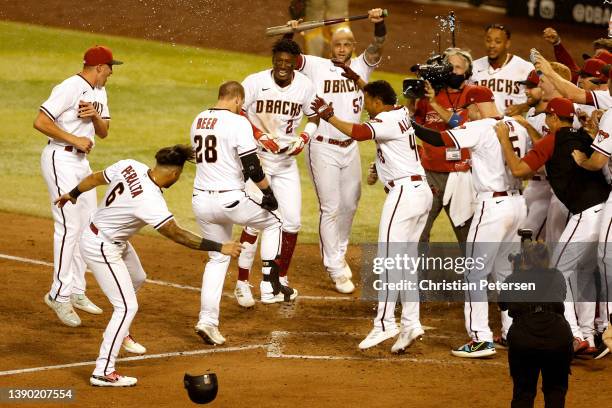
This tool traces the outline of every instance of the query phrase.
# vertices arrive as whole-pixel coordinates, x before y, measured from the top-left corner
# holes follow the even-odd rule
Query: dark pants
[[[445,173],[429,171],[426,170],[426,174],[427,180],[433,191],[433,196],[432,207],[429,213],[426,224],[420,238],[420,242],[429,242],[430,238],[430,233],[433,226],[434,222],[442,210],[444,208],[450,220],[449,209],[449,205],[443,207],[443,199],[449,173]],[[466,242],[472,218],[461,226],[455,227],[451,220],[451,224],[457,240],[460,243]]]
[[[542,373],[542,391],[544,395],[546,408],[563,408],[565,404],[565,397],[568,387],[568,378],[570,371],[571,351],[550,351],[514,349],[511,345],[508,352],[510,371],[514,383],[513,396],[511,407],[518,408],[533,407],[537,391],[537,385],[540,372]]]

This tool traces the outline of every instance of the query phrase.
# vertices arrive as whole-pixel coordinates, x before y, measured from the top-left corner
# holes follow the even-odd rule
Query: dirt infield
[[[77,406],[99,407],[152,405],[157,406],[190,406],[182,386],[183,373],[217,372],[221,390],[213,406],[309,406],[500,407],[509,405],[510,387],[505,351],[501,350],[494,359],[475,361],[453,358],[448,351],[466,339],[460,305],[423,304],[422,322],[429,328],[424,339],[402,356],[390,355],[390,340],[372,351],[360,352],[356,346],[370,329],[374,305],[355,296],[341,296],[334,292],[319,263],[318,248],[299,244],[290,274],[292,283],[302,292],[294,306],[258,305],[252,310],[240,309],[230,295],[236,274],[233,266],[226,282],[221,311],[221,330],[228,340],[223,347],[206,346],[193,332],[199,308],[199,291],[204,255],[190,251],[159,237],[139,236],[133,241],[150,279],[138,295],[140,308],[132,327],[132,334],[148,348],[147,359],[118,363],[119,370],[140,380],[134,389],[98,389],[88,386],[88,379],[99,348],[100,338],[111,312],[110,305],[89,273],[88,295],[105,310],[103,315],[95,316],[80,312],[84,325],[75,329],[62,326],[42,300],[51,280],[52,241],[52,223],[45,219],[0,213],[3,234],[0,238],[0,292],[4,296],[0,312],[0,356],[0,384],[4,387],[71,387],[76,390]],[[597,361],[579,361],[574,364],[567,406],[605,406],[610,397],[609,384],[612,358]],[[8,371],[85,362],[81,365],[6,375]],[[359,266],[359,250],[352,247],[349,259],[355,271]],[[184,286],[172,287],[168,283]]]
[[[84,3],[71,0],[26,0],[14,1],[0,0],[0,19],[10,20],[101,33],[188,44],[210,48],[217,48],[268,55],[273,39],[266,38],[263,34],[266,27],[283,24],[288,20],[288,0],[252,0],[247,2],[240,0],[142,0],[138,1],[104,0],[90,0]],[[405,0],[387,0],[375,2],[368,0],[350,0],[350,15],[360,14],[377,5],[389,9],[387,44],[381,69],[394,72],[407,73],[410,66],[423,61],[437,48],[437,16],[446,16],[451,8],[447,6],[415,4]],[[531,47],[537,47],[552,59],[552,47],[541,39],[541,31],[551,23],[536,20],[511,18],[490,11],[458,7],[452,8],[456,11],[458,22],[457,45],[473,50],[474,57],[485,55],[482,37],[483,27],[492,22],[503,23],[513,30],[512,51],[526,58]],[[592,51],[590,42],[599,37],[606,36],[606,29],[566,24],[556,24],[564,41],[578,62],[582,53]],[[372,38],[371,23],[359,22],[352,25],[361,51]],[[443,38],[443,47],[447,46],[450,39],[447,33]],[[129,64],[129,55],[124,60]]]

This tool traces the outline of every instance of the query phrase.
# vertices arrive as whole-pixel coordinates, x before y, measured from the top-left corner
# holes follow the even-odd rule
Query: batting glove
[[[311,109],[317,113],[319,117],[327,121],[334,115],[334,110],[331,104],[327,104],[323,99],[317,96],[311,105]]]
[[[259,144],[267,151],[274,153],[278,153],[279,150],[279,146],[276,141],[276,138],[266,133],[263,133],[255,135],[255,137]]]
[[[305,132],[301,132],[299,136],[292,141],[290,146],[287,152],[287,154],[291,156],[295,156],[302,152],[302,151],[304,147],[309,141],[309,137],[307,133]]]
[[[262,190],[263,196],[261,204],[261,207],[269,211],[274,211],[279,208],[278,207],[278,203],[271,188],[270,187],[266,188],[268,189]]]
[[[372,185],[376,183],[378,179],[378,175],[377,172],[374,162],[371,162],[368,169],[367,182],[368,185]]]
[[[344,72],[341,75],[346,78],[350,80],[352,80],[356,83],[358,83],[360,79],[360,76],[348,66],[344,63],[338,60],[332,60],[333,64],[337,67],[341,68]]]

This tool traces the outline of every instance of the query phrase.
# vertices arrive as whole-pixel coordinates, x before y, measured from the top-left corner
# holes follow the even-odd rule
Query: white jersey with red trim
[[[342,76],[343,69],[335,66],[330,59],[307,55],[301,55],[298,70],[311,79],[316,89],[317,94],[333,106],[335,116],[346,122],[359,124],[363,106],[363,92],[353,81]],[[372,73],[378,64],[370,65],[365,58],[365,52],[351,60],[348,65],[367,83]],[[321,120],[317,133],[329,138],[339,140],[346,140],[350,138],[326,122]]]
[[[502,192],[518,188],[516,179],[510,175],[505,165],[503,153],[494,128],[498,120],[493,117],[469,122],[459,127],[445,131],[451,138],[457,148],[470,148],[474,186],[477,193],[492,192]],[[526,130],[511,118],[504,117],[504,122],[509,123],[511,140],[520,158],[526,153],[528,136]]]
[[[245,101],[242,109],[247,113],[248,119],[258,128],[264,132],[277,137],[277,143],[281,150],[287,147],[296,137],[296,130],[300,124],[303,116],[313,117],[317,114],[310,108],[317,94],[311,80],[301,73],[294,71],[294,76],[290,84],[283,88],[279,87],[274,80],[272,70],[268,69],[248,76],[242,83],[245,91]],[[287,157],[286,155],[266,155],[266,158],[276,156],[280,158]]]
[[[599,130],[591,146],[596,151],[608,157],[612,157],[612,110],[609,110],[604,113],[599,122]]]
[[[91,118],[78,118],[79,101],[91,102],[102,118],[107,120],[111,119],[107,101],[107,94],[104,87],[100,88],[92,86],[85,78],[78,74],[68,78],[61,83],[54,87],[48,99],[40,106],[40,110],[56,123],[59,128],[69,133],[77,136],[86,137],[94,141],[95,129]],[[53,143],[64,146],[71,146],[68,143],[51,138],[48,139]]]
[[[587,93],[587,104],[592,105],[597,109],[601,109],[606,110],[612,107],[612,97],[609,90],[595,90]]]
[[[392,181],[415,175],[426,176],[420,160],[416,146],[416,137],[410,121],[410,115],[407,107],[398,107],[392,110],[380,113],[365,123],[368,127],[377,146],[376,169],[380,180],[387,185]]]
[[[518,104],[526,102],[527,98],[525,94],[525,86],[520,84],[519,81],[524,81],[528,76],[531,71],[535,69],[531,63],[515,55],[511,55],[510,60],[499,68],[495,69],[489,63],[488,57],[483,57],[474,61],[470,81],[478,85],[485,86],[489,88],[493,92],[496,104],[500,113],[503,114],[508,106],[512,104]]]
[[[156,229],[160,228],[173,218],[163,197],[160,187],[153,182],[149,175],[149,166],[134,160],[122,160],[104,169],[103,174],[109,185],[103,199],[91,219],[93,223],[105,239],[122,242],[126,241],[147,224]]]
[[[544,112],[536,113],[535,108],[531,108],[526,115],[526,119],[531,126],[541,135],[539,136],[544,136],[550,132],[548,127],[545,122],[546,116]]]
[[[245,185],[240,157],[257,152],[257,146],[254,138],[251,124],[245,117],[234,113],[226,109],[211,108],[198,114],[191,125],[190,140],[196,154],[196,173],[194,181],[194,188],[200,190],[212,190],[216,191],[229,190],[243,190]]]

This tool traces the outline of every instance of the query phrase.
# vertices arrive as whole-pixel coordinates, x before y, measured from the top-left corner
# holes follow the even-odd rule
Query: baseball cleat
[[[497,348],[503,349],[507,349],[508,347],[508,343],[507,339],[500,335],[501,336],[494,336],[494,343]]]
[[[345,263],[342,271],[345,276],[349,279],[353,278],[352,277],[352,271],[351,269],[347,263]]]
[[[142,345],[140,343],[136,342],[132,336],[128,334],[124,339],[122,343],[122,347],[128,352],[141,355],[146,353],[146,348]]]
[[[391,350],[392,353],[402,353],[416,340],[421,340],[424,333],[424,330],[420,327],[405,330],[402,329],[397,340],[392,347]]]
[[[220,345],[224,344],[226,340],[221,334],[218,327],[210,325],[199,324],[195,326],[196,333],[202,338],[205,343],[212,345]]]
[[[581,354],[587,349],[590,347],[588,341],[575,337],[573,341],[573,346],[574,354]]]
[[[340,292],[338,293],[348,294],[352,293],[355,289],[355,287],[353,283],[350,278],[349,278],[345,275],[338,275],[340,276],[332,277],[332,279],[334,282],[336,291]]]
[[[610,351],[610,349],[602,342],[596,349],[596,350],[593,354],[593,358],[596,359],[600,359],[606,356]]]
[[[70,327],[77,327],[81,325],[81,320],[78,315],[74,310],[72,304],[69,302],[63,303],[56,301],[52,299],[49,293],[44,296],[44,301],[50,308],[54,310],[56,314],[62,323]]]
[[[381,328],[374,327],[364,340],[361,341],[359,345],[359,349],[364,350],[375,346],[383,342],[388,339],[392,338],[399,334],[399,329],[396,327],[392,329],[388,330],[384,330]]]
[[[260,284],[261,302],[265,304],[269,304],[278,303],[286,301],[291,301],[295,300],[298,295],[298,291],[296,289],[285,286],[281,286],[281,291],[274,296],[272,286],[269,282],[262,281]]]
[[[85,294],[72,294],[71,297],[71,302],[74,308],[76,308],[92,314],[102,314],[102,310],[92,302],[90,300]]]
[[[251,290],[251,286],[248,281],[244,281],[238,280],[236,284],[236,288],[234,290],[234,295],[237,301],[240,306],[246,308],[250,308],[255,305],[255,301],[252,294]]]
[[[495,346],[493,342],[485,341],[476,341],[472,340],[456,349],[451,350],[452,355],[459,357],[468,358],[479,358],[491,356],[496,354]]]
[[[133,377],[119,375],[116,371],[106,376],[100,376],[92,375],[90,378],[90,383],[92,386],[107,387],[129,387],[137,385],[137,379]]]

